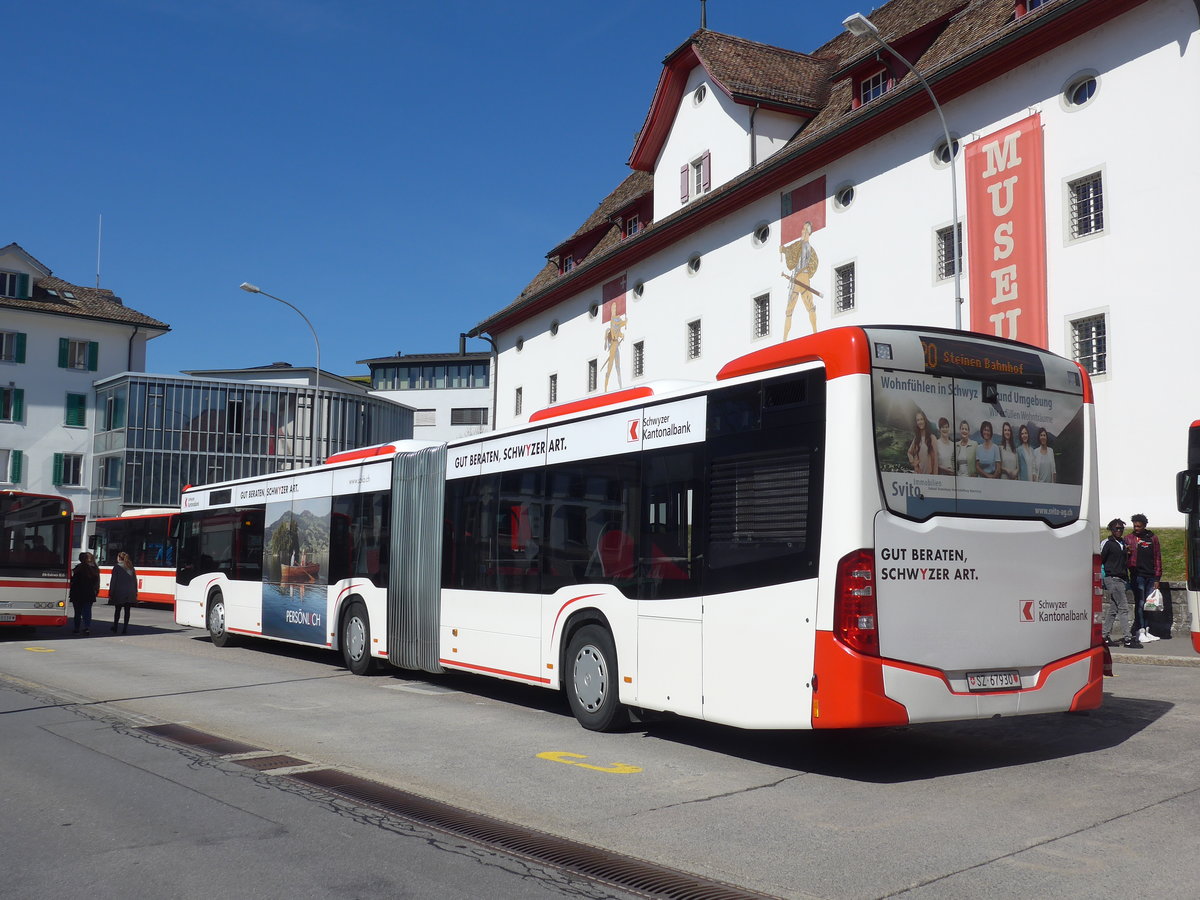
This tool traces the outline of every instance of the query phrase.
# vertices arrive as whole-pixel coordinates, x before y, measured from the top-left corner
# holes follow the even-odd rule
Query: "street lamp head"
[[[261,289],[257,286],[247,282],[243,282],[240,286],[242,290],[253,293],[261,293]]]
[[[877,28],[867,17],[860,13],[854,13],[846,18],[843,22],[844,28],[853,35],[858,36],[873,36],[878,37],[879,33]]]

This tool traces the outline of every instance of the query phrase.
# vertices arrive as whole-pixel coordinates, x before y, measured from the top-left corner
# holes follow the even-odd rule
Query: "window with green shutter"
[[[66,399],[65,426],[81,427],[86,426],[86,414],[88,402],[88,395],[68,393]]]
[[[19,422],[23,421],[23,389],[13,388],[0,388],[0,421]]]
[[[23,451],[15,449],[10,452],[10,461],[9,470],[11,483],[16,484],[21,483],[23,472]]]
[[[58,366],[62,368],[92,371],[97,371],[98,363],[98,342],[77,340],[66,338],[59,338],[59,351]]]
[[[26,337],[25,333],[0,331],[0,361],[20,363],[25,363],[25,353]]]

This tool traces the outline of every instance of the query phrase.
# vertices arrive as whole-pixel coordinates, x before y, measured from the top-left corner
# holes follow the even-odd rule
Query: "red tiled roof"
[[[170,331],[169,325],[124,305],[123,301],[110,290],[75,285],[53,276],[47,276],[36,280],[31,299],[0,298],[0,308],[7,308],[142,326],[153,330]]]

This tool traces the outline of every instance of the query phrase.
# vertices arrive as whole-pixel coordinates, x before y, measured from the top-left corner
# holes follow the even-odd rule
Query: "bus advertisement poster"
[[[1080,512],[1085,451],[1083,402],[1080,394],[960,378],[937,377],[913,372],[876,370],[873,374],[874,429],[878,464],[887,507],[900,514],[921,520],[939,512],[1040,518],[1053,525],[1073,521]]]
[[[262,630],[264,635],[323,645],[327,643],[325,616],[327,608],[331,498],[309,499],[266,504],[264,523],[264,577],[262,591]]]

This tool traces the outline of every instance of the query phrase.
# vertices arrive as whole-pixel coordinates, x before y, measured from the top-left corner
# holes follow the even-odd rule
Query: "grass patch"
[[[1170,582],[1186,582],[1185,530],[1181,528],[1155,528],[1151,529],[1159,539],[1163,569],[1162,580]],[[1100,541],[1104,540],[1109,534],[1106,528],[1100,531]]]

